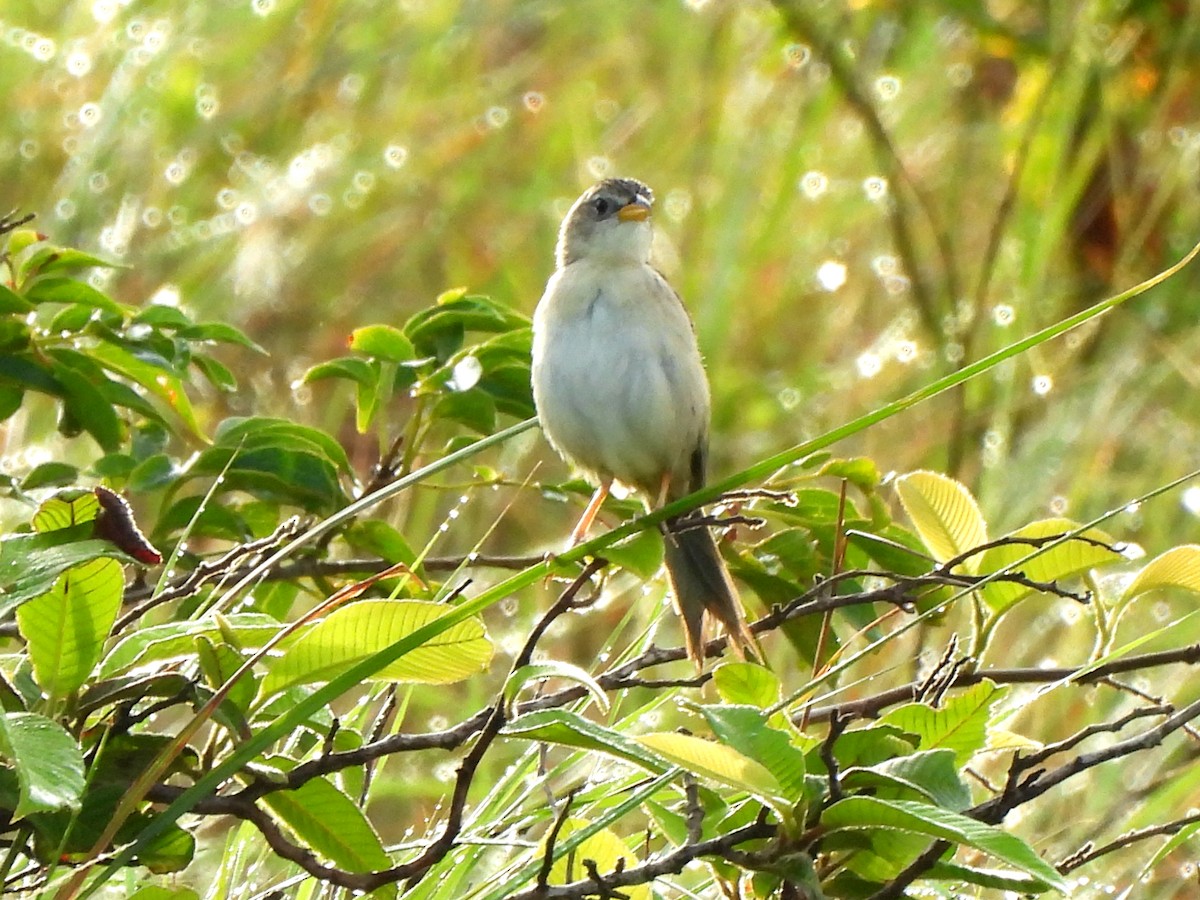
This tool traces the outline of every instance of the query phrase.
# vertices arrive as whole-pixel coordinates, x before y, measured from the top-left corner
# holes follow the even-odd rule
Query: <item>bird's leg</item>
[[[669,494],[672,478],[670,472],[665,472],[662,477],[654,509],[660,508],[666,504]],[[670,526],[670,521],[665,521],[659,526],[666,540],[674,542],[675,539]]]
[[[608,495],[612,484],[612,478],[607,478],[600,483],[579,521],[572,532],[569,546],[573,547],[582,542],[594,520],[602,504]]]

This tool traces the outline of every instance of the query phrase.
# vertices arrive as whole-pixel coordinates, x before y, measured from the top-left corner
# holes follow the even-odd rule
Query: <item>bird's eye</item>
[[[593,201],[593,206],[597,214],[602,217],[608,214],[612,210],[612,205],[611,201],[604,197],[599,197]]]

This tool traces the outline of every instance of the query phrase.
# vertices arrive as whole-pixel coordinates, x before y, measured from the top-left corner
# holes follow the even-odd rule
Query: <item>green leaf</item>
[[[27,491],[49,486],[62,486],[76,483],[79,473],[76,467],[64,463],[51,461],[40,465],[29,472],[21,482],[22,488]]]
[[[214,387],[223,392],[228,393],[235,391],[238,385],[236,377],[230,369],[213,357],[200,353],[195,353],[192,358],[192,363]]]
[[[972,755],[986,746],[990,708],[1008,689],[985,679],[945,700],[939,709],[922,703],[911,703],[893,709],[880,719],[881,724],[891,724],[919,737],[919,750],[930,750],[944,747],[953,750],[958,765],[965,765]]]
[[[142,387],[165,403],[198,438],[205,439],[194,411],[180,379],[164,366],[142,360],[123,348],[103,340],[89,350],[89,354],[104,367],[129,379]]]
[[[309,368],[303,376],[303,383],[308,384],[316,381],[334,378],[346,379],[361,384],[373,384],[378,378],[379,370],[371,365],[368,361],[351,357],[344,357],[320,363]]]
[[[0,715],[0,753],[16,772],[21,798],[12,816],[22,818],[32,813],[60,809],[78,809],[85,785],[83,755],[74,738],[59,724],[43,716],[30,713],[17,712]]]
[[[294,790],[267,792],[262,801],[302,842],[333,862],[341,869],[353,872],[370,872],[388,868],[392,864],[378,835],[357,804],[324,777],[315,777]]]
[[[732,788],[753,794],[777,808],[781,806],[786,810],[790,803],[774,775],[762,764],[729,746],[695,736],[672,732],[658,732],[636,736],[634,740],[671,762],[693,773]]]
[[[191,318],[179,307],[157,303],[153,303],[138,311],[132,318],[132,323],[149,325],[159,328],[175,329],[190,327],[193,323]]]
[[[33,528],[41,534],[64,529],[94,520],[99,512],[100,504],[94,493],[90,491],[62,491],[44,501],[39,507],[32,520]]]
[[[864,491],[874,490],[880,483],[881,477],[875,462],[866,456],[845,459],[832,459],[822,465],[818,471],[819,476],[842,478]]]
[[[40,249],[25,262],[24,272],[38,272],[43,273],[58,272],[76,269],[101,268],[121,268],[120,264],[96,256],[74,248],[68,248],[47,246]]]
[[[404,362],[412,359],[417,355],[412,342],[400,329],[386,325],[371,325],[353,330],[350,342],[350,349],[362,354],[396,362]]]
[[[81,373],[66,366],[55,366],[55,374],[63,389],[63,402],[69,412],[82,427],[88,431],[105,452],[115,452],[123,445],[124,430],[121,422],[112,406],[93,383]]]
[[[779,678],[770,670],[760,665],[747,662],[724,662],[713,671],[714,684],[722,699],[731,704],[747,704],[760,708],[769,707],[781,698]]]
[[[24,390],[18,386],[0,384],[0,421],[6,420],[20,409],[24,399]]]
[[[23,315],[35,309],[34,305],[5,285],[0,283],[0,314],[14,314]]]
[[[59,535],[21,535],[0,541],[0,616],[6,616],[22,604],[51,590],[62,574],[77,565],[101,558],[117,558],[132,563],[136,561],[119,551],[110,542],[102,540],[81,540],[65,543]]]
[[[598,724],[570,711],[550,709],[522,715],[509,722],[502,731],[506,736],[557,744],[583,750],[605,753],[638,765],[655,774],[665,772],[671,765],[662,757],[637,741],[615,730]]]
[[[18,354],[10,353],[0,354],[0,383],[6,383],[10,386],[33,390],[52,395],[61,395],[63,388],[53,374],[50,367],[39,358],[28,352]]]
[[[930,553],[940,562],[944,562],[988,542],[986,524],[975,500],[962,484],[946,476],[930,471],[916,471],[895,479],[895,487],[904,508]],[[971,557],[962,564],[967,572],[976,572],[979,562],[978,557]]]
[[[411,567],[416,564],[416,554],[400,532],[394,527],[378,518],[355,522],[346,532],[343,539],[351,546],[376,555],[391,563],[403,562]]]
[[[268,696],[293,685],[329,680],[344,670],[445,615],[453,608],[442,604],[411,600],[363,600],[336,610],[286,643],[283,657],[273,662],[262,687],[262,696]],[[469,619],[453,626],[376,673],[372,680],[432,684],[447,684],[460,681],[486,668],[494,651],[480,619]]]
[[[166,454],[160,453],[148,457],[137,464],[129,474],[129,490],[135,493],[149,492],[166,486],[175,480],[180,471],[174,460]]]
[[[1112,550],[1081,540],[1068,540],[1051,548],[1014,568],[1032,580],[1047,583],[1079,575],[1093,568],[1124,561],[1124,557]],[[993,547],[981,555],[976,572],[980,574],[987,574],[1009,567],[1035,551],[1030,545],[1013,544]],[[1018,601],[1034,593],[1032,588],[1008,582],[993,582],[983,586],[982,596],[990,608],[997,612],[1005,610]],[[1012,533],[1011,537],[1035,539],[1072,532],[1079,527],[1078,523],[1061,518],[1032,522]],[[1112,545],[1112,538],[1098,529],[1090,529],[1081,536]]]
[[[1125,603],[1142,594],[1153,590],[1173,588],[1183,589],[1195,593],[1200,593],[1200,545],[1193,544],[1175,547],[1163,553],[1146,564],[1126,587],[1122,594],[1119,602]]]
[[[854,796],[835,802],[822,814],[821,825],[831,831],[842,829],[897,829],[918,833],[930,838],[945,840],[957,845],[969,846],[988,854],[1028,874],[1046,886],[1066,892],[1067,885],[1062,876],[1041,858],[1025,843],[1013,835],[960,814],[916,801],[888,800],[865,796]]]
[[[642,579],[649,579],[662,567],[664,554],[664,542],[661,534],[657,529],[651,528],[636,533],[606,548],[603,553],[604,557],[614,564],[618,565]]]
[[[178,337],[189,341],[223,343],[239,345],[265,355],[267,351],[261,346],[235,327],[222,322],[211,322],[182,327],[177,333]]]
[[[938,806],[960,812],[972,806],[970,791],[959,775],[959,769],[953,750],[942,748],[889,759],[869,768],[852,767],[842,772],[842,785],[847,791],[867,793],[892,799],[917,799],[932,802]]]
[[[638,858],[614,831],[603,827],[586,838],[570,854],[562,856],[553,863],[546,883],[550,885],[564,885],[587,877],[581,861],[585,859],[593,860],[599,873],[611,873],[620,866],[631,868],[638,864]],[[592,824],[589,820],[570,816],[561,825],[556,835],[557,841],[562,841]],[[645,884],[622,887],[620,893],[631,900],[651,900],[652,895],[650,886]],[[544,856],[547,850],[548,834],[543,838],[540,853]]]
[[[528,683],[553,678],[563,679],[574,682],[587,690],[602,713],[606,713],[610,705],[602,687],[585,671],[577,666],[559,660],[552,660],[545,662],[525,665],[512,672],[506,681],[503,689],[504,705],[510,716],[515,708],[515,701],[520,692]]]
[[[215,442],[221,446],[242,448],[248,450],[260,447],[283,447],[319,452],[337,468],[348,475],[353,475],[353,470],[345,451],[339,443],[325,432],[284,419],[256,416],[243,418],[236,417],[223,420],[217,428]]]
[[[528,326],[528,318],[489,298],[481,296],[454,295],[448,292],[438,299],[438,305],[422,310],[409,319],[403,330],[420,356],[432,356],[443,362],[461,348],[466,331],[505,332]]]
[[[484,435],[492,433],[496,426],[496,410],[494,401],[479,390],[470,390],[462,393],[447,393],[440,397],[432,409],[432,415],[438,419],[457,422],[478,433]]]
[[[94,559],[65,570],[48,592],[21,605],[16,612],[18,629],[27,642],[29,655],[38,684],[51,697],[66,697],[79,688],[92,673],[121,606],[124,584],[122,566],[114,559]]]
[[[757,707],[745,705],[708,705],[701,707],[701,711],[715,734],[722,742],[765,767],[778,783],[780,795],[794,804],[804,796],[806,770],[804,753],[791,742],[789,735],[768,725],[765,714]]]
[[[128,310],[86,282],[66,277],[40,277],[25,292],[25,298],[36,303],[63,303],[79,305],[93,309],[98,309],[124,316]]]
[[[196,641],[203,636],[218,642],[223,638],[221,627],[212,618],[165,623],[135,630],[121,639],[105,657],[96,674],[97,679],[110,678],[118,673],[149,664],[194,657]],[[259,613],[236,613],[224,617],[241,647],[249,649],[263,647],[283,626],[278,620]]]

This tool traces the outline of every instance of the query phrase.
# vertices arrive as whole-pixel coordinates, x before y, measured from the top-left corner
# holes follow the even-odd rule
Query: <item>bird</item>
[[[569,209],[558,232],[555,267],[533,316],[531,387],[541,427],[552,448],[598,487],[570,537],[573,546],[583,539],[615,481],[634,490],[651,510],[691,493],[705,485],[711,408],[710,389],[691,319],[679,295],[651,262],[653,192],[641,180],[609,177],[588,188]],[[705,625],[710,617],[722,626],[739,658],[761,658],[761,652],[746,623],[739,596],[700,510],[667,519],[663,524],[666,569],[674,606],[683,623],[687,655],[703,671]]]

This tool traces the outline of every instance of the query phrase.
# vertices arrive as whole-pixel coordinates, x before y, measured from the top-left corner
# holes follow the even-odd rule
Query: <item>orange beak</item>
[[[634,221],[643,221],[649,218],[651,213],[650,207],[645,201],[639,199],[624,206],[616,212],[619,220],[623,222]]]

